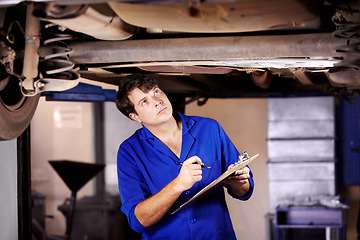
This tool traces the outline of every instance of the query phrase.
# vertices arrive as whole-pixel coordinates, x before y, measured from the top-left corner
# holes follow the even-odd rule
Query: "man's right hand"
[[[181,191],[184,191],[190,189],[194,184],[196,182],[200,181],[202,178],[202,167],[201,169],[202,162],[200,158],[196,156],[193,156],[183,162],[181,169],[179,174],[175,180],[179,187],[180,187]]]
[[[200,181],[202,178],[201,161],[199,157],[194,156],[184,161],[179,174],[176,178],[163,188],[160,192],[139,203],[135,208],[135,215],[139,222],[145,227],[151,226],[159,221],[166,213],[178,198],[182,192],[189,189],[193,186],[195,182]]]

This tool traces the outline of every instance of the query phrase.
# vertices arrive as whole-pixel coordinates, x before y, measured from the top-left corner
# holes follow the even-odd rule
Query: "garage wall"
[[[267,167],[267,99],[210,99],[205,105],[200,107],[193,103],[187,106],[185,112],[188,115],[197,115],[216,119],[222,126],[239,151],[246,150],[250,156],[257,154],[261,155],[249,165],[254,174],[255,190],[251,199],[245,202],[239,201],[227,196],[227,201],[236,234],[238,240],[259,239],[267,239],[267,223],[266,216],[269,211],[269,203]]]
[[[103,106],[104,106],[104,129],[105,141],[104,146],[106,167],[105,168],[105,188],[107,193],[118,196],[117,167],[117,155],[118,149],[121,143],[129,137],[138,129],[142,127],[141,124],[131,120],[123,115],[116,107],[115,103],[111,102],[105,102]]]
[[[1,194],[0,201],[0,239],[11,239],[15,240],[18,239],[18,218],[17,185],[17,139],[7,141],[0,141],[0,190]]]
[[[65,219],[63,214],[58,210],[58,206],[63,204],[64,200],[70,197],[71,192],[59,176],[47,161],[52,160],[68,160],[93,163],[93,127],[92,104],[80,102],[47,102],[44,97],[41,97],[37,110],[31,123],[31,181],[32,189],[37,191],[46,196],[45,202],[46,206],[46,214],[54,216],[54,218],[47,218],[45,224],[48,233],[57,234],[65,234]],[[89,181],[78,193],[78,199],[84,196],[92,195],[93,191],[93,181]]]

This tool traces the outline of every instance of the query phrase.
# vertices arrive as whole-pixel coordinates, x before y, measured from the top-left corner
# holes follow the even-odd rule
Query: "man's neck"
[[[179,120],[178,120],[174,118],[174,115],[170,120],[160,125],[154,126],[145,126],[150,132],[160,140],[163,141],[167,141],[167,140],[177,136],[182,133],[182,126],[180,118]]]

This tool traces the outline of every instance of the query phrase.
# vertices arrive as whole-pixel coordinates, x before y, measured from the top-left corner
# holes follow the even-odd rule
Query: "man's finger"
[[[202,163],[201,159],[199,157],[195,156],[194,156],[190,158],[185,161],[184,163],[186,162],[188,164],[192,164],[197,163],[201,165]]]

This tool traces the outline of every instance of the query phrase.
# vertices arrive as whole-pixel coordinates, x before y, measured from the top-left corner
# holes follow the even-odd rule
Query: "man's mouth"
[[[157,113],[160,114],[166,110],[168,108],[166,107],[163,108]]]

